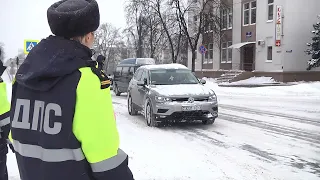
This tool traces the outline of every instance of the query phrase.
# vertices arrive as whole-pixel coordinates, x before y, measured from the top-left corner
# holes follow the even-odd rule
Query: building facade
[[[320,0],[223,0],[220,2],[228,5],[221,9],[221,22],[220,44],[219,51],[214,52],[212,66],[208,67],[208,64],[202,63],[201,72],[198,68],[196,73],[205,76],[217,77],[225,71],[236,70],[244,71],[253,76],[266,76],[273,77],[277,80],[282,81],[320,80],[320,68],[306,71],[307,65],[307,61],[311,58],[304,53],[307,48],[306,43],[311,42],[313,26],[318,20],[317,17],[320,13]],[[202,40],[211,50],[210,43],[214,40],[204,33]],[[197,63],[202,61],[197,57]],[[210,53],[204,57],[212,56]],[[213,62],[218,59],[219,62]]]

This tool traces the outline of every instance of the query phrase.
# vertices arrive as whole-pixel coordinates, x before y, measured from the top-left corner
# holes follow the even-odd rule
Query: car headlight
[[[159,96],[155,96],[155,98],[156,102],[161,103],[167,102],[171,101],[171,99],[166,97]]]
[[[208,101],[212,102],[216,102],[217,101],[217,97],[214,93],[213,95],[210,95],[208,99]]]

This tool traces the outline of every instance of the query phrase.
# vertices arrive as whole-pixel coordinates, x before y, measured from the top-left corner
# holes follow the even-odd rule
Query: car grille
[[[179,102],[187,102],[188,101],[190,97],[186,97],[188,98],[172,98],[172,101]],[[194,101],[208,101],[208,98],[194,98]]]
[[[208,111],[190,111],[186,112],[175,112],[170,116],[174,119],[193,119],[197,118],[202,117],[210,112]]]

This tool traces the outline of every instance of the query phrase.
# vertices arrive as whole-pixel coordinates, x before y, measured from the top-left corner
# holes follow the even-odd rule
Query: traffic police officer
[[[95,0],[62,0],[51,5],[47,11],[48,22],[51,30],[54,35],[40,41],[30,52],[18,71],[13,86],[10,118],[11,122],[11,140],[15,150],[21,179],[28,180],[133,180],[133,176],[128,166],[128,155],[119,148],[119,137],[115,119],[110,91],[110,81],[95,68],[96,62],[91,60],[92,53],[91,48],[94,41],[94,32],[99,27],[100,19],[98,4]]]
[[[3,180],[8,180],[8,176],[6,162],[7,158],[6,156],[8,152],[7,144],[7,140],[10,129],[10,120],[9,113],[10,107],[9,102],[7,98],[6,86],[1,77],[4,72],[6,68],[3,64],[3,52],[0,46],[0,179]]]

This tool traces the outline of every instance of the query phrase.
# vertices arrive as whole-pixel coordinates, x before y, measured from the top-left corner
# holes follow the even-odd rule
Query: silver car
[[[201,120],[205,124],[213,124],[218,115],[218,104],[216,95],[214,91],[204,86],[206,82],[205,80],[198,80],[188,68],[180,64],[164,64],[162,65],[145,65],[138,68],[129,84],[127,100],[128,98],[128,111],[130,115],[136,115],[140,112],[142,113],[147,121],[147,126],[157,126],[161,122],[169,122],[192,121]]]

